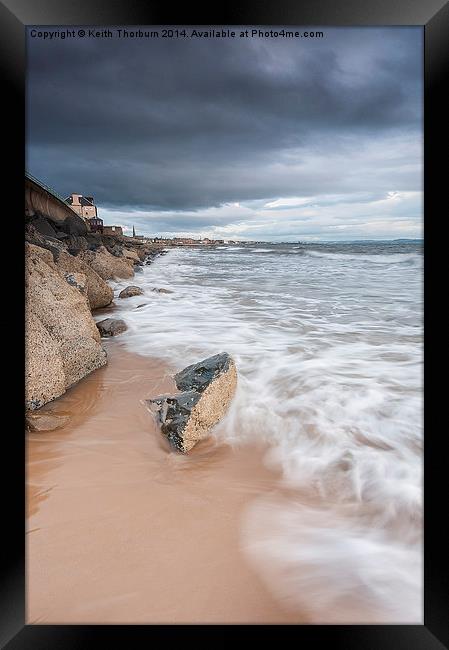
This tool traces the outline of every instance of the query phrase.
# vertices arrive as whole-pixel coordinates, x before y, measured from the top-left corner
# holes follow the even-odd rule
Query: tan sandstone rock
[[[132,260],[133,261],[140,261],[140,257],[136,251],[131,249],[123,248],[123,255],[124,257]]]
[[[25,382],[26,406],[30,409],[35,409],[63,394],[66,389],[65,374],[58,344],[53,338],[38,318],[27,305],[25,313]]]
[[[107,306],[113,301],[113,290],[101,276],[88,264],[79,256],[75,256],[65,252],[61,252],[56,262],[56,267],[59,273],[66,278],[66,273],[80,273],[85,275],[86,279],[86,288],[90,309],[95,309]]]
[[[105,280],[117,278],[129,278],[134,276],[133,263],[132,259],[125,257],[117,257],[108,252],[104,246],[100,246],[97,250],[93,251],[90,250],[80,253],[81,259],[87,263],[99,276]]]
[[[26,244],[26,319],[25,323],[26,345],[26,405],[28,409],[35,409],[64,393],[66,389],[94,370],[106,364],[106,354],[100,343],[100,336],[91,314],[86,296],[77,288],[69,283],[66,278],[61,276],[50,252],[37,246]]]

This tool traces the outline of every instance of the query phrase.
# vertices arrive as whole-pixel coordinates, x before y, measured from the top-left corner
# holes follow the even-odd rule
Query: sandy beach
[[[240,523],[246,504],[257,495],[275,493],[278,476],[263,465],[263,448],[246,446],[235,449],[228,445],[220,445],[212,438],[199,444],[187,457],[171,451],[142,400],[173,389],[171,374],[163,362],[127,352],[119,340],[107,341],[108,364],[83,380],[57,400],[40,409],[70,416],[69,424],[52,432],[27,433],[27,622],[35,624],[100,623],[306,623],[301,614],[282,609],[246,562],[239,546]]]

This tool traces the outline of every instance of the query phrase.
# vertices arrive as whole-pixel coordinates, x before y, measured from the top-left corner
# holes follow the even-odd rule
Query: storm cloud
[[[134,222],[143,234],[204,234],[245,239],[333,238],[355,236],[419,236],[421,227],[422,153],[422,28],[325,28],[323,39],[118,39],[83,38],[44,40],[28,37],[27,112],[27,169],[66,197],[71,191],[94,196],[104,220],[129,227]]]

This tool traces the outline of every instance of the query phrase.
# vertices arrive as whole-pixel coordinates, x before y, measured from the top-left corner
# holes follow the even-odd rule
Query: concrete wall
[[[34,181],[25,176],[25,216],[33,216],[39,213],[57,223],[63,223],[68,216],[77,217],[76,213],[70,206]]]

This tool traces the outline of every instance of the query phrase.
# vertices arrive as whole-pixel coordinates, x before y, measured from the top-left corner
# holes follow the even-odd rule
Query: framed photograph
[[[6,216],[15,215],[25,197],[25,220],[8,219],[8,235],[25,251],[14,309],[16,349],[24,349],[23,364],[15,362],[17,410],[25,415],[25,429],[7,437],[8,453],[6,563],[1,593],[1,648],[89,648],[105,642],[134,645],[153,639],[178,641],[191,634],[230,641],[235,633],[289,634],[306,645],[319,642],[344,648],[448,648],[446,535],[442,533],[443,491],[442,436],[435,424],[436,392],[431,389],[424,418],[424,387],[435,347],[428,345],[424,371],[424,279],[434,285],[429,260],[442,259],[428,225],[441,208],[430,206],[441,194],[444,169],[433,162],[444,145],[449,10],[442,0],[430,2],[281,4],[171,13],[154,3],[74,4],[9,0],[0,5],[5,124],[12,137],[8,149]]]

